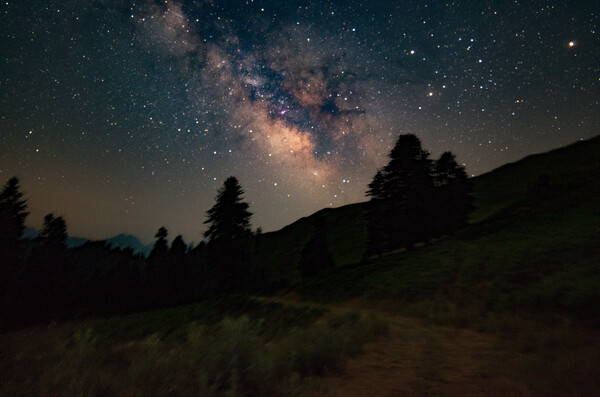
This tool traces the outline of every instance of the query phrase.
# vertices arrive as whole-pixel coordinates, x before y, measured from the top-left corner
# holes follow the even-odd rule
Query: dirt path
[[[519,378],[510,364],[510,359],[505,352],[498,350],[493,337],[471,331],[427,325],[418,320],[400,317],[387,317],[390,322],[390,335],[364,347],[364,354],[348,360],[344,373],[326,378],[315,395],[324,396],[367,396],[372,397],[399,396],[529,396],[526,386],[514,380]]]
[[[516,354],[501,349],[494,336],[465,329],[460,329],[433,325],[417,319],[377,312],[377,314],[387,319],[390,326],[389,335],[364,346],[363,354],[348,360],[342,373],[332,375],[320,380],[314,395],[331,397],[360,396],[377,397],[400,396],[526,396],[531,395],[526,385],[517,379],[522,379],[514,364],[517,360]],[[334,313],[351,310],[354,305],[342,305],[338,306],[326,305]],[[286,299],[275,299],[281,303],[288,305],[306,305],[308,302],[297,302]]]

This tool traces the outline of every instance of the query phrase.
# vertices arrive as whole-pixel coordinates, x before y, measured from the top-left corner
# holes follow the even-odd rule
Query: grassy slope
[[[471,223],[477,223],[505,208],[526,197],[528,188],[538,180],[541,175],[548,175],[554,177],[560,182],[571,182],[598,172],[600,165],[600,136],[588,140],[577,142],[571,145],[548,152],[529,156],[517,162],[505,165],[483,175],[474,178],[474,201],[475,209],[471,217]]]
[[[367,231],[366,209],[364,203],[357,203],[333,209],[323,209],[308,217],[303,218],[284,228],[279,231],[262,234],[255,246],[252,262],[263,268],[270,279],[266,281],[270,284],[289,285],[296,283],[301,279],[298,268],[304,246],[312,237],[316,231],[315,224],[315,219],[322,216],[325,220],[326,228],[325,232],[330,254],[336,267],[354,264],[360,261],[366,251]]]
[[[362,295],[390,299],[401,299],[409,302],[437,300],[467,306],[480,312],[496,309],[530,308],[537,311],[541,305],[568,310],[598,310],[598,289],[600,285],[600,252],[596,245],[600,238],[600,201],[596,198],[577,203],[571,198],[560,203],[542,203],[545,207],[529,209],[526,215],[520,214],[522,207],[508,209],[489,222],[467,230],[454,237],[411,252],[403,252],[370,258],[368,265],[347,268],[301,284],[300,289],[308,298],[335,301]],[[559,212],[554,206],[562,203]]]
[[[544,153],[530,156],[520,161],[506,165],[473,179],[474,185],[473,195],[475,208],[470,220],[471,225],[475,225],[491,218],[526,198],[528,189],[543,175],[549,175],[562,184],[593,179],[594,175],[600,168],[600,136],[590,140],[578,142],[569,146]],[[367,234],[366,203],[358,203],[332,209],[324,209],[308,217],[303,218],[279,231],[264,234],[256,248],[253,259],[254,263],[264,267],[273,279],[269,281],[282,286],[294,284],[299,281],[298,265],[303,247],[315,233],[314,223],[316,217],[324,216],[327,226],[327,238],[329,250],[336,267],[355,265],[361,261],[366,251]],[[498,229],[504,226],[491,222],[487,225]]]
[[[400,252],[369,258],[368,264],[337,269],[322,277],[304,282],[296,289],[309,299],[336,301],[363,295],[380,298],[395,299],[410,303],[429,304],[428,308],[419,310],[437,311],[436,316],[457,315],[453,307],[460,307],[458,315],[465,316],[479,315],[490,310],[524,310],[533,312],[548,311],[567,313],[587,322],[597,322],[600,314],[600,253],[596,243],[600,240],[600,185],[594,175],[600,174],[600,139],[596,138],[545,154],[528,157],[521,162],[503,167],[475,180],[475,197],[481,208],[475,213],[473,224],[453,237],[434,243],[412,252]],[[542,174],[549,174],[572,187],[553,199],[543,200],[527,198],[527,190]]]
[[[376,315],[364,316],[356,311],[332,313],[318,306],[291,305],[239,296],[230,296],[178,308],[138,313],[132,315],[37,327],[9,333],[0,337],[0,395],[79,396],[229,396],[233,395],[278,396],[305,395],[311,385],[311,377],[338,372],[344,360],[359,353],[363,345],[387,333],[387,322]]]

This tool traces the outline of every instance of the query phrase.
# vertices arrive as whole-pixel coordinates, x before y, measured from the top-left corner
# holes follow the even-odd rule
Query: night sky
[[[450,149],[473,176],[533,153],[544,151],[600,134],[600,10],[597,1],[462,1],[450,2],[398,1],[248,1],[6,0],[0,6],[0,184],[17,174],[31,211],[27,224],[37,229],[48,212],[65,217],[70,235],[98,239],[122,233],[135,234],[148,244],[159,226],[167,226],[171,238],[182,233],[187,242],[200,242],[207,210],[214,204],[215,193],[229,175],[238,177],[252,212],[252,226],[273,231],[320,209],[366,200],[364,193],[377,168],[387,163],[387,155],[399,134],[415,133],[435,158]]]

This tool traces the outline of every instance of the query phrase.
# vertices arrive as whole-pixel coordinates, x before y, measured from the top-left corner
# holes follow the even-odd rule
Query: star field
[[[449,2],[391,1],[371,2],[349,1],[129,1],[125,0],[65,1],[7,1],[0,3],[0,179],[19,176],[30,207],[29,225],[38,229],[46,212],[65,216],[71,235],[103,239],[122,232],[135,234],[148,243],[158,227],[165,225],[173,236],[180,233],[189,241],[200,241],[206,212],[213,204],[216,191],[231,174],[239,179],[251,208],[253,226],[273,231],[322,208],[363,201],[366,187],[400,133],[415,133],[436,159],[442,151],[451,150],[473,176],[528,155],[594,136],[600,132],[600,20],[596,2],[523,1]]]

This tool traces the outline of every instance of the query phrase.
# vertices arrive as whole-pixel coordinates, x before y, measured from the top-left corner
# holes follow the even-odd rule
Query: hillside
[[[521,200],[526,199],[528,190],[545,174],[560,184],[589,183],[595,181],[594,176],[600,174],[600,136],[589,140],[577,142],[571,145],[548,152],[529,156],[519,161],[503,166],[488,173],[473,178],[473,198],[475,208],[470,218],[470,224],[474,225],[488,219]],[[263,234],[256,247],[253,258],[254,263],[264,266],[268,273],[280,277],[272,283],[283,286],[294,284],[300,280],[298,270],[302,249],[315,233],[315,225],[320,217],[324,219],[326,227],[325,233],[330,254],[336,267],[354,265],[362,261],[367,249],[367,202],[338,207],[323,209],[314,214],[299,220],[278,231]]]
[[[319,218],[324,219],[325,231],[321,230],[325,234],[329,251],[335,266],[344,266],[353,264],[361,260],[367,248],[367,231],[366,208],[365,203],[358,203],[332,209],[328,208],[319,211],[311,216],[303,218],[278,231],[263,234],[257,239],[252,259],[255,264],[262,267],[274,280],[267,280],[269,284],[284,286],[294,284],[300,280],[298,269],[303,248],[314,235]]]
[[[589,180],[598,176],[600,168],[600,135],[589,140],[579,141],[568,146],[556,149],[546,153],[531,155],[519,161],[502,166],[490,172],[474,178],[474,190],[473,194],[475,209],[471,216],[471,223],[477,223],[518,201],[526,197],[528,188],[532,186],[541,176],[546,175],[552,177],[559,183],[566,184]]]
[[[398,299],[408,304],[406,310],[429,311],[431,316],[466,317],[485,315],[491,311],[527,311],[533,313],[549,312],[566,314],[589,324],[600,325],[600,250],[596,244],[600,239],[600,185],[596,176],[600,171],[598,160],[600,140],[596,138],[545,154],[533,156],[494,171],[475,180],[475,201],[481,205],[476,213],[485,214],[454,236],[434,242],[412,252],[395,252],[369,258],[361,265],[338,269],[323,277],[303,282],[296,290],[309,299],[336,301],[362,296],[380,299]],[[542,175],[550,173],[557,181],[551,183],[551,194],[540,195],[532,188]],[[562,168],[548,166],[562,161]]]

